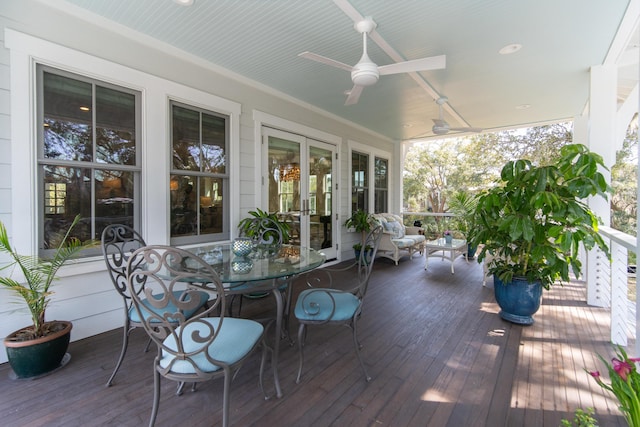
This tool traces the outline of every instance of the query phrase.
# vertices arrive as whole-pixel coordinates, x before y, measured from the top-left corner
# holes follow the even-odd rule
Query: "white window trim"
[[[388,181],[387,184],[387,206],[391,208],[392,204],[390,198],[391,189],[393,188],[393,166],[391,161],[393,153],[348,139],[348,159],[349,165],[348,169],[349,173],[348,186],[349,201],[348,210],[348,216],[352,215],[351,208],[352,180],[352,168],[351,161],[353,151],[368,155],[368,180],[369,184],[368,201],[369,211],[372,212],[375,205],[375,158],[387,160],[388,169],[387,174]]]
[[[148,244],[168,244],[170,240],[169,205],[169,180],[171,155],[170,136],[170,99],[229,115],[230,134],[229,139],[230,185],[239,180],[239,141],[241,104],[183,85],[13,30],[5,29],[5,46],[10,49],[11,93],[11,127],[12,233],[14,246],[22,254],[37,254],[37,234],[38,208],[37,203],[37,182],[36,81],[36,64],[42,64],[124,87],[130,88],[141,92],[141,117],[142,127],[140,131],[142,180],[141,195],[141,232]],[[237,217],[239,202],[238,192],[233,188],[229,195],[230,218]],[[95,265],[89,266],[85,261],[85,267],[74,268],[75,274],[95,271]]]

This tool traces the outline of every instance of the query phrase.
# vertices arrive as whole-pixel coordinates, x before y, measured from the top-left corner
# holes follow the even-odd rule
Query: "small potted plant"
[[[63,360],[70,340],[71,322],[58,320],[46,321],[45,312],[51,300],[52,292],[50,288],[54,281],[58,270],[69,260],[85,248],[94,245],[93,241],[85,244],[70,236],[70,232],[80,219],[77,215],[51,258],[44,259],[36,255],[19,255],[11,245],[5,225],[0,222],[0,252],[8,255],[11,261],[0,269],[5,270],[16,266],[19,274],[15,279],[12,274],[0,278],[0,285],[14,292],[16,296],[22,299],[31,316],[32,324],[8,335],[4,340],[9,362],[17,378],[29,378],[39,376],[58,368]]]
[[[488,272],[494,275],[494,289],[497,301],[501,308],[500,314],[505,320],[526,325],[533,324],[532,315],[538,310],[543,288],[548,290],[556,281],[569,282],[570,269],[579,278],[582,266],[579,255],[580,245],[587,251],[597,247],[609,255],[608,247],[598,232],[598,218],[583,199],[590,196],[606,196],[610,188],[599,168],[605,168],[601,156],[588,150],[583,144],[571,144],[561,148],[560,156],[554,164],[545,166],[535,166],[528,160],[509,161],[501,170],[501,180],[496,186],[480,195],[474,214],[474,227],[469,241],[476,246],[484,244],[478,257],[480,261],[489,256]]]

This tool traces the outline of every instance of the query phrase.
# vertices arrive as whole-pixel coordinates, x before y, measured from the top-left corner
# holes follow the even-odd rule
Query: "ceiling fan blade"
[[[353,67],[338,61],[325,57],[311,52],[306,51],[297,55],[300,57],[308,59],[325,64],[331,66],[342,69],[346,71],[351,72]]]
[[[334,0],[334,3],[351,19],[356,23],[364,19],[364,17],[350,4],[348,0]]]
[[[354,85],[349,94],[345,102],[345,105],[352,105],[357,103],[362,92],[364,88],[364,86]]]
[[[442,69],[446,67],[446,54],[437,56],[413,60],[395,63],[378,67],[379,74],[384,75],[431,70]]]
[[[468,127],[461,127],[457,128],[450,128],[451,131],[466,132],[472,132],[476,133],[481,132],[484,130],[482,128]]]

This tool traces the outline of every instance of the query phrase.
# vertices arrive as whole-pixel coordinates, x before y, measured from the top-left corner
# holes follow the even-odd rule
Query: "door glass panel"
[[[332,151],[312,146],[309,149],[309,163],[308,206],[310,221],[310,246],[315,249],[322,249],[332,247],[332,173]]]
[[[300,144],[269,135],[268,160],[268,212],[277,212],[280,219],[290,224],[290,243],[300,245]]]

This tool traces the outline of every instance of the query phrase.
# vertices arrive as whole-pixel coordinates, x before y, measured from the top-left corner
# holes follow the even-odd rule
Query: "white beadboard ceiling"
[[[589,70],[591,66],[619,61],[619,98],[623,100],[638,81],[638,0],[284,0],[195,0],[192,6],[184,7],[172,0],[60,0],[52,3],[64,11],[71,8],[82,17],[108,26],[110,20],[333,114],[394,140],[405,140],[431,134],[432,119],[439,117],[434,97],[448,96],[450,109],[444,116],[452,127],[470,126],[493,130],[574,118],[584,110],[589,94]],[[446,55],[446,69],[417,73],[413,78],[406,74],[382,76],[375,86],[365,88],[358,104],[345,107],[345,92],[352,87],[349,73],[297,56],[305,50],[354,66],[362,54],[362,38],[353,28],[352,15],[371,16],[377,24],[377,33],[404,61],[438,55]],[[370,40],[369,55],[378,66],[396,62],[382,49]],[[522,50],[510,55],[499,55],[500,48],[513,43],[522,44]],[[632,19],[623,20],[628,7],[633,13]],[[626,35],[621,42],[615,36],[622,29]],[[525,109],[516,108],[524,104],[531,105]],[[96,20],[95,14],[108,20]],[[626,59],[619,60],[627,49]]]

